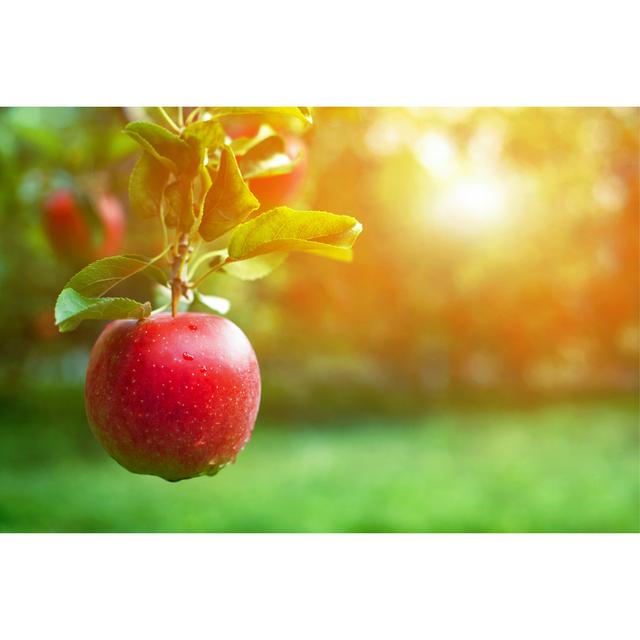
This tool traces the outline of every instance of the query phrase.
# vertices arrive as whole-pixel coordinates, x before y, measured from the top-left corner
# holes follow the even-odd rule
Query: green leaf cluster
[[[246,115],[257,117],[290,117],[311,125],[311,111],[301,107],[201,107],[194,110],[184,119],[180,108],[178,122],[174,122],[167,109],[155,109],[157,121],[130,122],[123,131],[139,144],[142,152],[130,176],[129,195],[131,212],[143,218],[160,220],[168,243],[162,255],[152,260],[138,256],[117,256],[100,260],[84,268],[67,283],[56,303],[56,323],[61,331],[71,331],[84,319],[146,318],[153,307],[127,298],[104,297],[112,288],[133,275],[142,274],[157,283],[166,292],[178,293],[185,301],[180,307],[227,313],[229,301],[200,293],[197,286],[211,273],[221,272],[243,280],[254,280],[265,276],[282,263],[290,252],[308,253],[342,261],[352,260],[352,246],[363,228],[354,217],[322,211],[297,211],[284,206],[260,212],[260,202],[251,191],[248,180],[290,172],[299,160],[286,154],[284,139],[265,123],[255,136],[231,140],[225,130],[225,118]],[[171,250],[171,274],[159,267],[160,259]],[[160,304],[159,311],[171,304],[169,300]],[[215,243],[216,249],[206,247],[207,243]],[[192,255],[193,244],[200,251]],[[174,299],[172,311],[179,310]]]
[[[152,308],[149,302],[142,303],[123,297],[104,297],[111,289],[133,275],[142,274],[159,283],[166,283],[166,274],[152,262],[139,256],[116,256],[102,259],[90,264],[72,277],[67,283],[57,299],[55,309],[55,322],[61,332],[73,331],[84,320],[90,319],[107,320],[130,318],[141,319],[150,315]]]

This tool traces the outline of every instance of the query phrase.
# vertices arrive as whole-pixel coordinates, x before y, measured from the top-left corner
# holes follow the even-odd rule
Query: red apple
[[[306,145],[302,139],[284,133],[285,149],[287,154],[292,160],[299,156],[299,160],[291,172],[285,174],[254,178],[249,181],[249,188],[260,202],[261,208],[265,210],[291,203],[299,194],[307,172],[307,152]]]
[[[171,481],[203,475],[213,475],[228,463],[233,462],[250,438],[259,408],[261,386],[258,362],[249,340],[235,324],[219,316],[196,313],[182,313],[175,317],[165,314],[141,321],[120,320],[109,323],[94,346],[89,361],[85,391],[85,400],[88,419],[95,436],[111,456],[124,467],[136,473],[157,475]]]
[[[115,196],[103,192],[94,203],[100,227],[100,239],[98,243],[93,239],[87,212],[83,208],[71,190],[57,190],[45,202],[43,214],[43,222],[46,234],[54,250],[63,258],[75,264],[82,264],[117,253],[121,247],[124,235],[125,217],[121,204]]]
[[[284,140],[286,153],[292,160],[299,156],[299,161],[290,173],[251,179],[249,183],[250,190],[257,197],[261,204],[261,209],[265,210],[291,203],[299,194],[307,173],[307,146],[303,139],[286,132],[278,133]],[[227,133],[233,140],[242,137],[254,137],[258,132],[260,124],[258,119],[249,118],[245,119],[232,120],[224,125]]]
[[[123,208],[119,199],[115,195],[104,192],[98,197],[97,204],[97,211],[103,225],[104,233],[102,241],[95,249],[95,254],[97,258],[105,257],[117,254],[122,247],[125,230],[125,216]]]
[[[242,116],[238,117],[230,117],[225,120],[224,125],[225,132],[233,139],[236,139],[245,137],[252,138],[257,135],[260,128],[261,123],[258,118],[251,116]]]
[[[56,339],[61,335],[55,324],[55,315],[53,310],[42,310],[35,314],[32,320],[32,329],[39,340],[48,341]]]

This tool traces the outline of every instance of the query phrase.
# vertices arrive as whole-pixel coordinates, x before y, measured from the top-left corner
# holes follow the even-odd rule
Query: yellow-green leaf
[[[288,255],[286,252],[274,252],[238,261],[225,264],[223,268],[223,272],[240,280],[251,281],[262,278],[268,275],[285,261]]]
[[[147,152],[143,152],[136,164],[130,176],[129,183],[129,200],[132,211],[143,218],[152,218],[160,215],[160,209],[163,191],[169,175],[169,170],[153,156]]]
[[[120,255],[104,258],[89,264],[71,278],[65,285],[65,289],[70,288],[83,295],[93,297],[102,296],[115,286],[124,280],[136,274],[143,274],[153,280],[162,284],[166,283],[167,279],[166,275],[161,269],[148,259],[141,256],[124,256]]]
[[[186,141],[192,140],[196,142],[204,148],[217,148],[223,145],[225,140],[225,132],[221,125],[218,121],[212,119],[210,120],[202,120],[192,123],[185,128],[183,135]]]
[[[279,115],[292,117],[302,121],[307,125],[311,124],[313,120],[309,108],[305,107],[207,107],[206,110],[212,117],[217,118],[226,116],[249,115]]]
[[[285,150],[285,142],[280,136],[270,136],[260,141],[254,146],[247,150],[246,154],[241,157],[238,163],[244,179],[249,179],[274,175],[278,175],[290,172],[297,163],[299,158],[291,159]]]
[[[238,226],[232,234],[228,249],[230,261],[242,260],[271,252],[299,252],[310,253],[338,260],[349,261],[352,257],[352,246],[362,229],[361,224],[353,217],[322,211],[298,211],[285,207],[278,207]]]
[[[206,294],[196,291],[194,294],[194,301],[190,307],[190,311],[197,311],[214,312],[223,315],[227,314],[231,305],[229,300],[222,297]]]
[[[195,219],[193,207],[193,195],[191,181],[187,178],[183,178],[174,182],[167,186],[164,193],[165,201],[165,218],[168,226],[172,227],[177,226],[180,231],[188,232],[191,228]]]
[[[276,135],[276,131],[269,125],[263,123],[255,136],[251,137],[244,136],[239,138],[235,138],[230,141],[229,145],[236,156],[240,156],[244,155],[252,148],[266,138]]]
[[[205,198],[202,218],[199,230],[201,236],[207,241],[213,240],[223,235],[244,220],[255,210],[259,207],[259,202],[251,192],[241,174],[233,153],[226,145],[222,150],[219,168]]]
[[[156,124],[143,121],[136,121],[128,124],[124,129],[125,133],[131,137],[142,146],[144,150],[151,154],[169,170],[175,174],[182,173],[192,173],[197,170],[198,162],[198,153],[190,145],[175,134]]]
[[[74,330],[83,320],[92,319],[103,320],[126,319],[142,319],[149,316],[151,312],[151,306],[149,302],[141,303],[132,299],[124,298],[85,297],[71,288],[65,288],[58,297],[55,310],[55,320],[60,332],[66,332]]]

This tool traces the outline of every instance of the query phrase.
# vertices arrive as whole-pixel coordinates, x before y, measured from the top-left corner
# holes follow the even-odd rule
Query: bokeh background
[[[215,477],[175,483],[127,473],[98,447],[85,421],[82,388],[88,353],[103,324],[86,322],[75,333],[59,335],[52,324],[55,297],[73,271],[50,248],[42,226],[42,202],[55,187],[69,182],[106,184],[127,206],[126,185],[138,149],[120,130],[137,109],[5,108],[0,110],[0,519],[1,531],[290,531],[299,532],[386,531],[638,531],[640,526],[639,379],[639,109],[622,108],[455,108],[315,108],[313,129],[301,134],[309,148],[309,169],[295,206],[355,215],[365,225],[351,265],[297,255],[266,279],[249,283],[215,275],[207,291],[231,299],[230,318],[248,334],[261,362],[264,389],[262,407],[253,439],[234,465]],[[128,216],[125,252],[153,255],[160,229]],[[129,295],[149,298],[145,282],[131,282]]]

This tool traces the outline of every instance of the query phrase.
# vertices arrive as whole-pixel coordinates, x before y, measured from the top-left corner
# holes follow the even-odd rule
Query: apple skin
[[[123,208],[119,199],[115,196],[109,193],[104,192],[99,195],[96,208],[99,216],[103,224],[104,235],[100,244],[95,250],[96,258],[100,258],[115,255],[121,250],[125,233],[125,216]]]
[[[258,362],[248,338],[233,322],[219,316],[197,313],[182,313],[174,317],[165,313],[146,320],[117,320],[107,326],[96,342],[90,356],[86,379],[85,402],[89,423],[97,439],[112,457],[131,472],[156,475],[172,482],[201,475],[213,475],[228,463],[233,462],[250,438],[259,408],[261,388]]]
[[[37,312],[32,319],[32,329],[37,339],[44,341],[49,341],[58,339],[61,335],[55,324],[55,315],[52,309]]]
[[[285,149],[288,156],[293,159],[299,156],[299,160],[290,173],[250,179],[249,188],[259,201],[263,210],[291,203],[299,194],[307,173],[307,151],[306,144],[300,139],[286,134],[282,136],[285,141]]]
[[[125,230],[125,217],[123,209],[118,199],[109,193],[101,193],[96,200],[95,207],[102,229],[102,237],[99,244],[95,245],[91,235],[91,230],[85,213],[70,190],[62,189],[52,193],[46,201],[43,210],[43,223],[46,234],[52,247],[59,256],[75,265],[80,265],[104,257],[116,254],[121,248]]]
[[[252,179],[248,181],[249,188],[260,202],[262,211],[291,203],[300,192],[307,174],[308,162],[307,157],[308,153],[307,146],[304,140],[287,132],[278,133],[284,140],[286,154],[293,159],[299,156],[299,160],[291,172],[283,174]],[[258,133],[260,124],[258,120],[248,119],[244,121],[233,121],[226,125],[226,132],[233,139],[244,137],[253,137]]]

